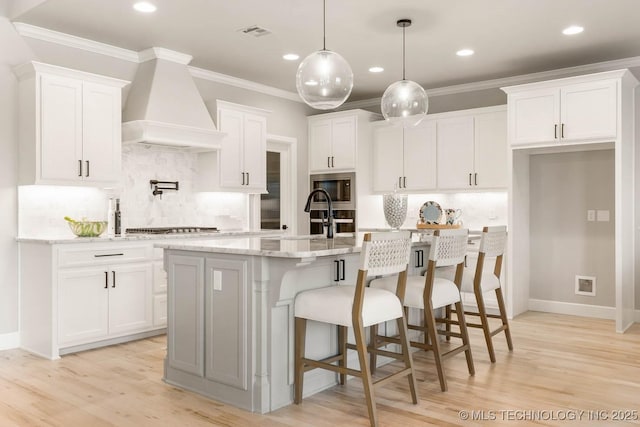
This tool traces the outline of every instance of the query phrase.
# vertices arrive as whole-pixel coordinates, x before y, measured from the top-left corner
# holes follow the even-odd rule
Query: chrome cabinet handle
[[[108,273],[107,271],[103,272],[105,273],[105,284],[104,288],[107,289],[108,289]]]
[[[86,177],[89,177],[90,173],[90,163],[87,159],[86,164]]]
[[[335,280],[337,283],[340,279],[340,261],[338,260],[334,260],[335,268],[336,266],[335,271],[336,275],[335,276]]]
[[[565,126],[563,122],[561,125],[561,138],[564,138],[564,126]]]
[[[244,172],[240,173],[242,174],[242,185],[245,185],[245,174]]]
[[[330,157],[327,157],[327,166],[328,168],[332,167],[330,165]]]
[[[246,183],[247,187],[250,183],[250,174],[248,171],[246,174],[247,178]]]
[[[406,176],[404,176],[403,179],[403,188],[407,189],[406,188]]]
[[[474,183],[477,187],[478,183],[477,180],[477,175],[479,174],[475,173],[474,174]]]
[[[398,177],[398,188],[402,188],[402,177]]]
[[[346,266],[346,261],[343,259],[340,260],[341,270],[341,275],[340,280],[345,280],[346,272],[345,274]]]
[[[472,175],[473,174],[469,173],[469,186],[473,185],[472,184]]]
[[[334,162],[334,158],[332,155],[331,160],[331,167],[335,167]]]
[[[554,139],[557,139],[558,137],[557,131],[558,125],[556,124],[554,124]]]
[[[79,171],[78,176],[81,177],[82,177],[83,174],[82,169],[83,169],[82,166],[82,160],[78,160],[79,167]]]
[[[114,271],[112,271],[112,288],[115,288],[116,286],[116,272]]]

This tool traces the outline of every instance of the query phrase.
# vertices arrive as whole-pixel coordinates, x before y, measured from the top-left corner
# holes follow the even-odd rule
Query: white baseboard
[[[18,331],[10,333],[0,334],[0,350],[5,350],[17,348],[20,346],[20,335]]]
[[[600,306],[562,302],[533,299],[529,299],[529,310],[579,316],[615,320],[616,311],[614,307]],[[636,311],[636,322],[640,317],[640,311]]]

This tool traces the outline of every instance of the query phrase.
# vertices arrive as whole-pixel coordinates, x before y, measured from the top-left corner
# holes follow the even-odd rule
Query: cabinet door
[[[257,115],[245,114],[244,121],[243,156],[243,169],[245,173],[245,187],[266,192],[266,117]]]
[[[167,271],[169,278],[167,317],[168,321],[167,330],[167,363],[173,368],[204,377],[204,258],[175,255],[169,255],[167,261]]]
[[[356,116],[337,118],[332,120],[332,124],[331,163],[332,169],[338,169],[343,170],[356,168]]]
[[[44,181],[65,181],[70,182],[82,180],[81,166],[82,156],[82,82],[74,79],[57,76],[42,75],[40,82],[40,128],[39,132],[40,142],[40,179]]]
[[[119,180],[121,169],[121,113],[120,88],[85,82],[83,86],[83,124],[82,128],[83,152],[83,176],[85,181],[98,182],[113,182]]]
[[[374,130],[373,136],[372,179],[373,191],[390,192],[402,186],[401,179],[403,175],[403,151],[402,128],[397,126],[392,126],[391,125],[378,127]]]
[[[219,130],[227,134],[222,140],[221,145],[219,166],[220,172],[220,187],[242,188],[243,183],[243,165],[242,161],[243,155],[243,149],[242,145],[243,139],[244,122],[243,113],[237,111],[220,109],[218,112],[218,122]]]
[[[593,82],[566,86],[561,89],[561,140],[583,140],[608,138],[615,140],[617,133],[617,81],[604,81],[602,82]]]
[[[111,280],[109,288],[109,335],[115,335],[142,331],[151,327],[153,323],[152,289],[153,275],[151,263],[110,266],[109,275]]]
[[[309,122],[309,166],[310,172],[326,171],[331,169],[331,119],[326,119],[324,120],[317,120]]]
[[[109,294],[107,269],[101,268],[72,269],[61,271],[58,275],[58,339],[60,346],[76,345],[108,337],[108,308]]]
[[[466,116],[437,120],[437,184],[439,189],[451,189],[470,188],[472,184],[473,172],[473,155],[474,137],[473,116]]]
[[[251,329],[247,310],[249,302],[247,292],[247,261],[226,259],[206,258],[205,265],[205,377],[218,382],[243,390],[247,390],[248,386],[247,382],[249,361],[248,349],[248,333]]]
[[[509,123],[511,135],[511,145],[520,145],[545,142],[553,142],[558,140],[560,136],[559,122],[560,112],[560,93],[558,89],[552,88],[520,93],[509,96]]]
[[[508,158],[507,153],[507,127],[506,112],[493,112],[489,113],[476,115],[474,119],[474,132],[475,136],[474,155],[474,175],[473,179],[474,187],[481,188],[507,188],[507,162]]]
[[[436,121],[425,121],[418,126],[404,129],[404,175],[403,184],[407,190],[432,190],[436,188],[437,184],[437,156]]]

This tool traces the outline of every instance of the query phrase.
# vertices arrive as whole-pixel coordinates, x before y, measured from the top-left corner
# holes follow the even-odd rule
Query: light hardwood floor
[[[414,353],[420,400],[418,405],[411,405],[406,381],[398,381],[378,390],[377,397],[380,425],[387,426],[527,425],[523,418],[540,417],[536,425],[638,425],[640,414],[640,324],[636,324],[625,334],[615,334],[613,321],[529,312],[511,321],[515,351],[509,354],[503,335],[495,337],[497,363],[492,365],[489,361],[480,330],[471,330],[472,346],[476,370],[475,377],[469,377],[464,357],[455,357],[444,362],[450,390],[444,393],[440,391],[432,355],[424,352]],[[165,354],[165,337],[157,337],[67,356],[57,361],[48,361],[19,350],[0,351],[0,426],[315,426],[369,426],[360,382],[356,379],[305,399],[301,405],[292,405],[264,416],[246,412],[167,385],[161,381],[163,359]],[[463,419],[471,410],[485,421]],[[611,420],[618,415],[634,419],[626,422]],[[576,421],[566,421],[565,417],[575,417]]]

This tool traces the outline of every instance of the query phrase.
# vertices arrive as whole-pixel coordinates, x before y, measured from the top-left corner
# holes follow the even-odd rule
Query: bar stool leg
[[[486,308],[484,303],[483,292],[479,289],[475,289],[474,292],[476,300],[478,310],[478,314],[480,318],[481,324],[490,358],[491,363],[495,363],[496,359],[494,350],[489,322],[486,312]]]
[[[461,301],[455,303],[456,312],[458,318],[460,331],[462,338],[463,343],[466,347],[465,353],[468,369],[470,375],[475,375],[475,370],[471,350],[470,341],[467,327],[465,319],[464,311]]]
[[[509,350],[513,352],[513,347],[508,320],[506,314],[506,309],[501,288],[498,288],[495,290],[497,299],[499,306],[500,314],[502,322],[506,330],[504,330]]]
[[[367,347],[366,338],[363,326],[358,322],[354,322],[354,333],[360,366],[361,374],[370,422],[372,427],[377,427],[378,425],[377,411],[376,407],[373,382],[367,356]]]
[[[343,326],[338,326],[338,331],[339,351],[341,356],[342,356],[338,363],[340,367],[345,368],[347,367],[347,336],[348,332],[347,327]],[[339,376],[340,385],[344,385],[346,382],[346,374],[342,372]]]

